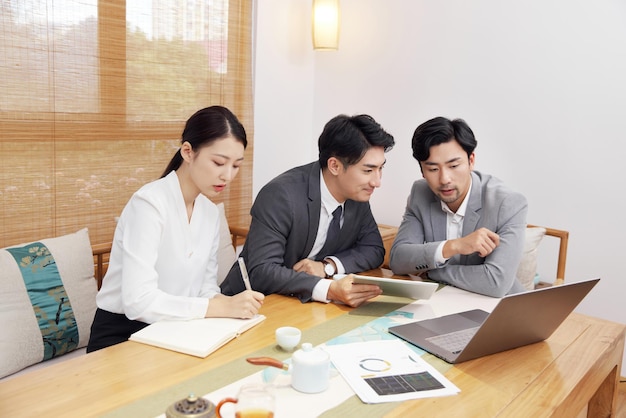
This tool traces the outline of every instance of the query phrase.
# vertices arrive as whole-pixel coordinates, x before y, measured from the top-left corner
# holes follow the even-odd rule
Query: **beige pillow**
[[[218,286],[222,283],[232,266],[236,260],[236,255],[235,250],[232,244],[232,239],[227,219],[225,215],[224,206],[223,202],[218,204],[220,223],[220,239],[217,257],[218,267]]]
[[[0,270],[2,274],[0,281],[0,322],[2,326],[0,337],[0,378],[18,371],[33,364],[56,357],[86,345],[89,339],[91,326],[96,308],[95,297],[98,289],[94,275],[94,262],[87,229],[83,229],[75,233],[31,243],[0,249]]]
[[[522,259],[517,271],[517,278],[528,291],[534,289],[534,281],[537,269],[537,264],[538,248],[546,232],[545,228],[537,227],[533,227],[531,228],[526,228],[525,235],[525,244]]]

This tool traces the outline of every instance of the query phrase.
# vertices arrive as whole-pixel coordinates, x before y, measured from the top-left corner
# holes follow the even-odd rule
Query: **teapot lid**
[[[166,412],[166,418],[211,418],[215,417],[215,405],[211,402],[201,397],[199,399],[195,394],[191,393],[187,398],[178,401],[169,406]]]
[[[329,354],[325,351],[319,348],[313,348],[312,343],[303,343],[300,349],[296,351],[293,355],[294,359],[298,361],[317,362],[323,362],[329,360]]]

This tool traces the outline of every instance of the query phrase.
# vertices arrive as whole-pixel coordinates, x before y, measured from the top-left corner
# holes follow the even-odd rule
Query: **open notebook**
[[[160,321],[152,324],[131,335],[130,340],[204,358],[234,338],[266,319],[264,315],[257,314],[254,318],[246,319],[224,318],[208,318],[185,321]]]

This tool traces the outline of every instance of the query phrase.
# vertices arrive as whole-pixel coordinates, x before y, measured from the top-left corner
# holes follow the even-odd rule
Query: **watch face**
[[[330,276],[334,274],[334,268],[331,263],[326,263],[324,267],[324,268],[326,275]]]

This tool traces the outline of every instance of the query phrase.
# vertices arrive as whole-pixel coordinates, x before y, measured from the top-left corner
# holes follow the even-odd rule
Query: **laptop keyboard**
[[[477,331],[479,326],[449,333],[426,338],[427,341],[436,345],[454,354],[460,353]]]

